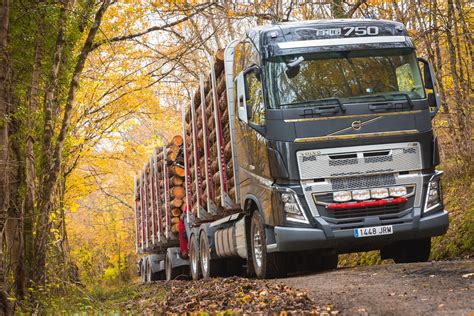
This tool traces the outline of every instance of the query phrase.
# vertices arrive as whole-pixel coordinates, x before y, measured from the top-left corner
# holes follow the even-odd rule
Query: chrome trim
[[[403,43],[407,41],[406,36],[374,36],[372,37],[359,37],[343,38],[325,39],[313,40],[295,41],[279,43],[277,44],[279,48],[284,49],[300,48],[309,47],[334,46],[341,45],[345,45],[385,43]]]
[[[353,134],[345,135],[325,136],[298,138],[295,139],[295,142],[304,142],[325,141],[334,140],[355,139],[359,138],[378,137],[398,136],[418,134],[420,132],[417,130],[402,130],[404,131],[381,132],[367,133]]]
[[[377,117],[364,121],[356,121],[352,122],[351,126],[347,127],[329,134],[326,136],[333,136],[340,133],[347,131],[354,130],[359,130],[364,126],[371,123],[381,119],[381,117]],[[354,127],[354,123],[357,122],[358,122],[357,127],[359,128]]]
[[[362,114],[349,115],[341,116],[319,117],[313,118],[291,119],[285,119],[284,122],[289,123],[307,122],[316,121],[336,120],[339,119],[348,119],[359,118],[375,116],[381,117],[390,116],[397,116],[402,115],[417,114],[422,112],[422,110],[413,110],[415,111],[411,111],[397,112],[388,113],[374,114],[376,113]]]

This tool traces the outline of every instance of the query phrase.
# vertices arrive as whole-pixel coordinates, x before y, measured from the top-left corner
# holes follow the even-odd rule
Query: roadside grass
[[[135,301],[140,300],[145,307],[148,299],[155,304],[165,298],[166,292],[165,288],[158,283],[142,285],[144,284],[134,283],[130,285],[110,286],[83,286],[75,284],[70,284],[63,289],[59,290],[48,289],[44,290],[37,289],[30,293],[30,297],[18,304],[16,311],[19,315],[42,314],[70,314],[74,315],[101,314],[118,314],[127,313],[135,314],[140,312],[136,307]]]

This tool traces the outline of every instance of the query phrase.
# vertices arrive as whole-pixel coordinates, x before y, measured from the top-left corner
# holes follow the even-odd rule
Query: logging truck
[[[380,249],[382,259],[391,258],[396,262],[426,261],[429,257],[432,236],[444,234],[448,227],[448,214],[443,205],[440,182],[438,143],[431,123],[440,106],[433,70],[428,61],[416,57],[415,48],[403,24],[380,20],[319,20],[266,25],[251,29],[210,58],[209,73],[203,74],[188,103],[182,107],[182,134],[164,142],[164,146],[157,149],[135,180],[136,247],[140,257],[138,269],[143,281],[177,278],[180,274],[194,279],[245,273],[261,278],[279,277],[293,271],[336,268],[339,254]]]

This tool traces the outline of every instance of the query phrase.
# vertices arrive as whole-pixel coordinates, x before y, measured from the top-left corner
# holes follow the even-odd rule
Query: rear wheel
[[[201,278],[201,273],[199,255],[199,248],[197,239],[195,234],[192,234],[189,244],[189,250],[190,268],[191,276],[193,280],[197,280]]]
[[[282,253],[268,253],[266,247],[266,236],[263,221],[258,211],[255,211],[252,216],[251,225],[251,246],[253,267],[257,277],[261,279],[277,277],[286,275],[286,267],[283,255]]]
[[[148,282],[147,275],[147,261],[146,259],[141,262],[140,270],[141,282],[144,283]]]
[[[156,281],[160,279],[160,277],[159,272],[152,272],[152,268],[150,260],[148,260],[147,263],[147,280],[148,282],[152,281]]]
[[[203,230],[200,235],[200,261],[202,276],[204,278],[214,277],[222,274],[225,267],[225,263],[224,259],[211,259],[211,250],[208,239],[206,234]]]
[[[172,265],[171,253],[167,253],[165,260],[165,272],[166,280],[168,281],[176,279],[180,274],[180,272],[179,268],[174,268]]]
[[[424,238],[422,239],[412,240],[400,242],[393,246],[392,252],[392,256],[393,260],[397,263],[427,262],[429,258],[431,249],[431,238]]]

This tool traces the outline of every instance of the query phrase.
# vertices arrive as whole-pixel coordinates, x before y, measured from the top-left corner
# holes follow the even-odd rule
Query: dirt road
[[[334,304],[334,309],[338,310],[343,314],[351,315],[355,314],[384,315],[474,315],[474,293],[473,289],[474,273],[474,260],[461,261],[439,262],[408,264],[390,264],[378,266],[365,266],[350,268],[341,268],[335,271],[309,275],[301,275],[285,279],[278,280],[295,288],[305,289],[309,292],[309,296],[319,305],[330,303]]]

